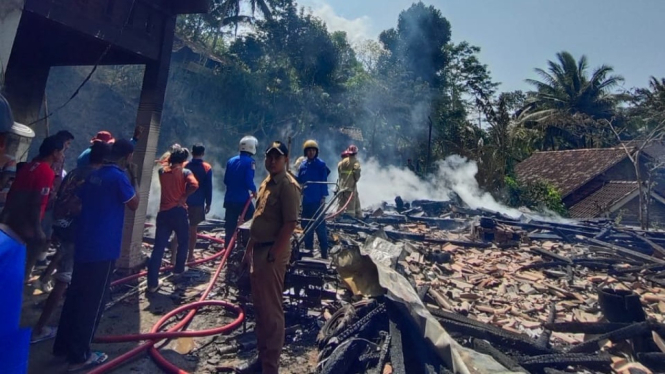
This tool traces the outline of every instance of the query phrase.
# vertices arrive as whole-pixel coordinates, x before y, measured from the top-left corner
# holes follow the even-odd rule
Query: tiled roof
[[[358,128],[352,127],[342,127],[338,129],[339,132],[347,136],[352,140],[361,142],[364,140],[362,130]]]
[[[614,205],[622,199],[628,196],[637,189],[637,182],[631,181],[610,181],[598,190],[587,197],[570,208],[569,211],[571,218],[592,218],[597,217],[608,210]]]
[[[598,175],[606,171],[627,157],[623,147],[615,148],[578,149],[574,150],[558,151],[537,152],[516,166],[515,172],[519,181],[529,183],[540,181],[546,181],[558,188],[562,196],[565,197],[591,180]]]
[[[665,159],[665,144],[661,141],[654,140],[649,144],[643,148],[643,153],[649,157],[656,160],[661,160]],[[638,140],[632,140],[623,143],[630,147],[638,147],[643,143]]]

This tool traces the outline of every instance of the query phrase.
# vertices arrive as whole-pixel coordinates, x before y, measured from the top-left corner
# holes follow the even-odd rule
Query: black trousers
[[[78,263],[74,264],[72,279],[68,289],[60,320],[53,351],[55,355],[66,356],[69,363],[74,364],[85,362],[91,355],[90,346],[110,294],[110,283],[115,261],[98,261],[100,262]]]
[[[225,245],[229,245],[228,244],[237,229],[237,223],[240,216],[241,215],[245,205],[245,203],[224,203],[225,211]],[[255,212],[255,207],[251,202],[244,217],[244,222],[252,218]]]

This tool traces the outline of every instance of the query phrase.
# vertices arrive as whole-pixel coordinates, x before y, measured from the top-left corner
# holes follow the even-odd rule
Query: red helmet
[[[350,145],[347,150],[347,151],[350,155],[354,155],[358,153],[358,147],[354,145]]]

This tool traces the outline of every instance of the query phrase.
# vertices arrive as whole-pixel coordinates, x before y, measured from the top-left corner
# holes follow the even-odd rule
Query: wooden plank
[[[609,243],[599,240],[591,238],[586,238],[585,240],[596,245],[608,248],[628,256],[646,261],[661,264],[665,264],[665,261],[660,259],[637,252],[632,250]],[[593,249],[592,245],[589,249]]]

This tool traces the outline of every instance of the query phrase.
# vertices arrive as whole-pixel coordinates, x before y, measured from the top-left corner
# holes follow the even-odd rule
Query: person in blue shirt
[[[258,144],[258,140],[252,136],[244,136],[239,143],[239,154],[231,158],[227,161],[224,178],[224,182],[226,189],[224,200],[225,216],[225,243],[229,243],[237,228],[237,222],[244,208],[245,203],[251,197],[255,198],[257,189],[254,180],[256,165],[252,155],[255,155]],[[248,220],[252,218],[255,210],[253,204],[251,202],[243,220]]]
[[[318,213],[323,210],[323,206],[328,195],[328,186],[324,183],[309,183],[312,182],[326,182],[330,171],[323,160],[318,158],[319,152],[319,147],[316,141],[312,140],[307,140],[303,145],[305,159],[301,162],[297,171],[297,180],[301,185],[303,189],[302,212],[302,225],[303,229],[310,225],[311,220]],[[321,217],[313,223],[315,226],[314,230],[309,230],[304,239],[305,249],[311,251],[314,246],[314,231],[316,231],[320,246],[321,257],[327,260],[328,248],[328,240],[325,220]]]
[[[69,364],[69,371],[82,370],[101,364],[109,358],[104,352],[91,352],[90,345],[108,298],[110,282],[115,262],[120,256],[124,223],[125,207],[135,211],[139,204],[139,198],[126,173],[119,165],[129,163],[135,149],[130,141],[121,139],[113,144],[111,152],[103,166],[89,175],[76,194],[81,201],[81,211],[76,220],[76,229],[74,263],[72,278],[61,316],[53,351],[56,356],[65,356]]]

